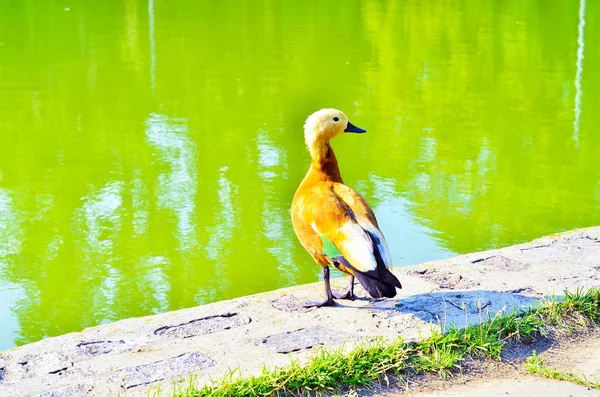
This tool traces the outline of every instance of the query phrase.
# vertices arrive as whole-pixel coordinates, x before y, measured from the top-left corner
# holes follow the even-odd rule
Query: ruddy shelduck
[[[384,237],[378,226],[374,213],[363,197],[343,183],[336,157],[330,143],[331,139],[344,133],[366,133],[364,129],[354,126],[342,111],[334,109],[322,109],[309,116],[304,126],[305,141],[311,156],[311,165],[294,196],[291,208],[291,216],[294,230],[301,244],[322,268],[326,297],[324,301],[308,303],[307,306],[334,306],[334,299],[353,299],[354,295],[353,287],[355,276],[373,298],[392,297],[396,296],[396,288],[401,288],[400,282],[389,270],[392,263],[391,256]],[[330,265],[350,275],[350,284],[348,290],[342,293],[333,293],[330,284]]]

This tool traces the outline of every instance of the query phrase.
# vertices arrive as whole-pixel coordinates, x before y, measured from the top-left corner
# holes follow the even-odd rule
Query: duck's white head
[[[367,131],[351,124],[346,115],[341,111],[336,109],[326,108],[318,111],[310,115],[305,122],[304,127],[305,142],[311,152],[318,147],[327,143],[331,139],[346,132],[363,133]]]

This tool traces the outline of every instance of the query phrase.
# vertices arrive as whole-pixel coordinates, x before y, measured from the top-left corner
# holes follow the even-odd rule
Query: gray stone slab
[[[341,343],[351,335],[343,331],[336,331],[317,326],[315,327],[303,328],[292,331],[280,333],[268,336],[264,338],[256,340],[257,345],[266,345],[278,353],[286,353],[295,352],[304,349],[309,349],[315,346],[335,343]]]
[[[174,357],[149,364],[127,368],[116,373],[110,380],[119,383],[120,387],[125,390],[153,383],[162,380],[185,375],[214,366],[216,362],[198,351],[193,353],[187,353]]]
[[[285,295],[271,302],[273,307],[279,310],[287,312],[307,312],[312,311],[316,309],[315,307],[305,307],[305,302],[291,295]]]
[[[521,250],[525,257],[534,259],[538,260],[550,258],[557,258],[565,256],[565,253],[558,247],[554,245],[545,245],[539,246],[529,248],[525,248]]]
[[[187,338],[200,335],[204,335],[230,329],[249,324],[251,320],[249,317],[235,313],[226,313],[224,314],[216,315],[192,320],[188,322],[171,326],[164,326],[159,328],[154,331],[154,335],[161,336],[183,338]]]
[[[27,378],[28,376],[27,372],[22,363],[10,362],[3,370],[3,382],[0,382],[0,386],[3,383],[13,382],[21,380]],[[2,395],[0,392],[0,396]]]
[[[513,289],[508,292],[510,292],[514,294],[518,294],[526,296],[531,296],[539,298],[540,297],[544,295],[538,292],[533,288],[529,286],[523,286],[525,287],[521,287]]]
[[[525,262],[519,261],[500,255],[496,255],[486,258],[479,259],[472,262],[472,263],[477,264],[478,268],[482,270],[498,270],[511,272],[515,272],[524,270],[530,267],[531,265]]]
[[[38,355],[28,356],[23,360],[17,364],[21,366],[25,372],[25,377],[32,377],[49,374],[57,374],[70,368],[73,364],[73,362],[67,359],[64,355],[54,352],[44,352]]]
[[[585,251],[591,253],[596,253],[600,254],[600,240],[588,237],[584,237],[573,240],[573,245],[577,248]]]
[[[125,341],[121,340],[112,341],[110,340],[104,340],[100,341],[96,340],[97,341],[90,341],[84,342],[77,344],[77,347],[84,353],[91,356],[96,356],[104,354],[115,353],[119,353],[132,349]]]
[[[93,390],[93,386],[86,386],[78,384],[71,385],[64,387],[59,388],[49,391],[47,391],[37,395],[36,397],[69,397],[80,396],[88,394]]]
[[[450,271],[445,269],[433,268],[422,268],[409,271],[409,274],[419,277],[436,284],[442,289],[464,289],[477,287],[480,283],[478,281],[472,280],[462,275],[455,271]]]

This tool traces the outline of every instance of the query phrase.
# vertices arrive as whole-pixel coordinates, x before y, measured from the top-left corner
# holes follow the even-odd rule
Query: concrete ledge
[[[304,301],[321,297],[324,289],[321,282],[269,292],[153,316],[123,320],[0,352],[0,395],[78,396],[83,395],[148,395],[149,390],[159,388],[164,391],[172,389],[174,380],[188,380],[193,373],[199,385],[238,367],[246,374],[259,373],[263,366],[287,365],[290,355],[301,360],[311,355],[318,346],[350,346],[364,338],[395,338],[400,335],[409,341],[425,337],[434,329],[453,323],[460,327],[491,315],[531,305],[535,300],[554,294],[560,295],[565,288],[572,290],[600,286],[600,226],[556,234],[523,244],[394,270],[404,287],[396,298],[378,301],[370,299],[359,286],[356,301],[340,301],[336,308],[306,309],[301,306]],[[347,280],[339,279],[332,283],[340,288]],[[314,266],[307,257],[307,266]]]

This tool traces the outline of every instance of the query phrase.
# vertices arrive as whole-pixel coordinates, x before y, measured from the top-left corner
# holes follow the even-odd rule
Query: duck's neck
[[[319,181],[324,181],[343,182],[341,176],[337,160],[334,152],[328,140],[320,144],[309,147],[310,154],[312,159],[311,166],[307,175],[307,179]]]

